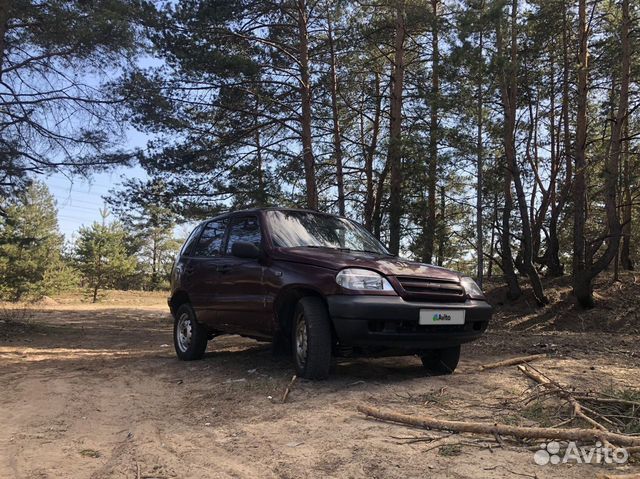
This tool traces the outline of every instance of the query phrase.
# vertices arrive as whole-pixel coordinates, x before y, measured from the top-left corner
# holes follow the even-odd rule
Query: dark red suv
[[[461,344],[477,338],[486,330],[492,311],[481,290],[472,279],[446,269],[403,259],[393,255],[361,225],[342,217],[305,210],[266,208],[225,214],[198,225],[182,247],[172,273],[172,289],[169,305],[174,318],[174,343],[178,358],[185,360],[201,359],[209,339],[224,333],[238,334],[260,340],[273,340],[275,349],[292,351],[297,373],[300,377],[320,379],[328,377],[332,356],[367,355],[419,355],[430,374],[449,374],[457,367]]]

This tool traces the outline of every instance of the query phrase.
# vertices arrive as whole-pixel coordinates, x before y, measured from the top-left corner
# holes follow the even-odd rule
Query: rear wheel
[[[324,302],[319,297],[305,297],[299,300],[295,311],[292,332],[293,356],[298,376],[309,379],[324,379],[328,377],[331,364],[332,338],[329,316]]]
[[[183,304],[176,311],[174,322],[174,345],[176,353],[179,359],[187,361],[202,359],[207,345],[208,333],[205,327],[197,322],[194,310],[189,304]]]
[[[458,364],[460,356],[461,346],[453,346],[453,347],[429,350],[425,351],[420,355],[423,366],[431,375],[443,375],[452,374],[456,368]]]

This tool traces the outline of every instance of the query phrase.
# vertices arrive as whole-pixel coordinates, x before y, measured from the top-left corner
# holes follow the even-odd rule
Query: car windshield
[[[270,226],[272,238],[275,247],[291,248],[295,247],[324,248],[369,252],[378,254],[389,255],[387,249],[363,227],[349,220],[334,216],[302,211],[267,211],[267,215]]]

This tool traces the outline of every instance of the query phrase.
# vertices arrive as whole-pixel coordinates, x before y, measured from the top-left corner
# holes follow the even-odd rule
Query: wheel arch
[[[319,290],[313,287],[305,285],[291,285],[279,293],[274,304],[276,334],[285,334],[286,338],[291,331],[293,318],[296,306],[298,302],[301,298],[310,296],[320,298],[327,308],[328,312],[328,307],[325,295]],[[335,333],[332,322],[330,320],[333,337]]]
[[[178,308],[182,305],[191,302],[189,296],[186,291],[182,290],[176,290],[172,295],[169,301],[169,307],[172,314],[174,315]]]

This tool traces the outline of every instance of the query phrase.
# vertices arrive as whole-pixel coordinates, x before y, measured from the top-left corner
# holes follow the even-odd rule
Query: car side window
[[[227,254],[231,254],[233,244],[236,242],[249,242],[254,244],[259,247],[261,246],[261,235],[260,226],[257,217],[253,216],[234,219],[230,226],[227,244],[225,252]]]
[[[193,256],[202,256],[206,257],[219,256],[221,253],[227,220],[219,220],[215,221],[212,221],[206,224],[193,251]]]
[[[202,229],[202,225],[198,225],[191,233],[186,240],[181,249],[179,255],[182,256],[189,256],[193,249],[193,247],[199,236],[200,232]]]

